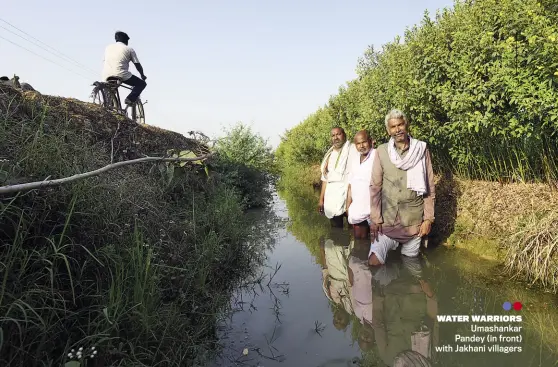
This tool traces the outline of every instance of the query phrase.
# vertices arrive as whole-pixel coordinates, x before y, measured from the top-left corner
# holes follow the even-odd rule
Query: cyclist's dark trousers
[[[138,77],[134,75],[133,75],[128,79],[122,82],[132,87],[133,87],[131,93],[127,96],[126,100],[128,100],[131,102],[136,102],[136,101],[146,86],[146,82]]]

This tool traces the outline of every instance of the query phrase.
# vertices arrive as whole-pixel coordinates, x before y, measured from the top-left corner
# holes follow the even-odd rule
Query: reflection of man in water
[[[345,329],[349,323],[352,312],[350,297],[350,289],[348,269],[348,258],[350,251],[350,241],[349,234],[341,229],[336,228],[332,228],[328,239],[320,238],[320,246],[322,270],[322,276],[324,292],[328,298],[336,305],[333,320],[334,326],[340,330]]]
[[[397,355],[405,351],[415,351],[427,358],[431,358],[432,344],[436,345],[438,340],[437,307],[437,300],[428,283],[422,279],[422,265],[419,258],[410,258],[402,255],[402,263],[391,263],[373,269],[373,280],[380,285],[373,288],[373,314],[372,323],[380,357],[388,366],[392,366]]]
[[[411,350],[407,350],[398,354],[395,358],[393,363],[393,367],[428,367],[432,366],[431,361],[418,352]]]
[[[365,351],[371,349],[374,343],[374,331],[372,327],[372,275],[368,263],[368,254],[369,244],[368,240],[356,239],[354,247],[349,258],[349,281],[351,288],[351,299],[354,315],[359,319],[361,326],[358,330],[358,343],[361,350]]]

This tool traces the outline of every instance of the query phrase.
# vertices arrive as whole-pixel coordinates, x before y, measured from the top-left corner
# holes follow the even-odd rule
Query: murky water
[[[316,214],[314,193],[284,193],[275,199],[275,213],[284,220],[259,281],[243,288],[232,301],[235,312],[223,322],[220,330],[222,353],[213,366],[424,366],[558,366],[558,303],[555,296],[540,293],[521,284],[512,284],[499,275],[493,264],[473,256],[462,250],[439,247],[426,249],[420,259],[405,258],[396,253],[392,254],[387,265],[372,269],[366,265],[368,244],[353,240],[349,230],[333,230],[326,219]],[[438,317],[443,315],[478,315],[521,316],[521,321],[439,322]],[[505,311],[504,302],[520,302],[523,309]],[[413,360],[415,364],[396,364],[395,358]],[[507,327],[512,330],[483,330],[479,327]],[[321,264],[327,264],[328,272],[324,274]]]

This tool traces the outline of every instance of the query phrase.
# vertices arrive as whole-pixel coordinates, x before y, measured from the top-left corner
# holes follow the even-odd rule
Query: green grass
[[[57,187],[0,197],[0,366],[62,366],[83,347],[82,357],[97,352],[94,357],[81,360],[81,366],[172,366],[201,364],[219,349],[215,326],[221,314],[227,310],[231,293],[238,283],[253,275],[254,269],[264,261],[266,246],[270,245],[274,219],[268,210],[257,216],[247,214],[243,204],[248,201],[226,172],[211,171],[209,177],[198,164],[176,169],[164,164],[131,166],[102,175]],[[10,101],[0,100],[10,108],[0,118],[0,150],[6,162],[0,167],[2,184],[68,176],[101,167],[111,161],[111,143],[97,138],[85,128],[81,117],[67,115],[43,105],[29,103],[15,98]],[[120,155],[136,132],[125,131],[115,153]],[[101,121],[103,128],[113,128],[110,121]],[[172,181],[168,180],[168,169],[175,169]],[[170,147],[161,146],[159,151],[164,152]]]
[[[479,180],[504,182],[534,182],[553,183],[558,180],[558,162],[554,158],[558,152],[555,143],[544,144],[539,141],[536,147],[518,145],[518,141],[494,141],[489,144],[471,141],[468,145],[467,151],[459,159],[443,158],[436,157],[444,152],[433,151],[437,172],[455,172],[460,178]],[[480,145],[475,148],[476,144]]]

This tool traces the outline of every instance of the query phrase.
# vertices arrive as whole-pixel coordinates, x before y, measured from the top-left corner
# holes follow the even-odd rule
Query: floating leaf
[[[82,364],[78,361],[70,361],[65,363],[64,367],[80,367],[81,365]]]

